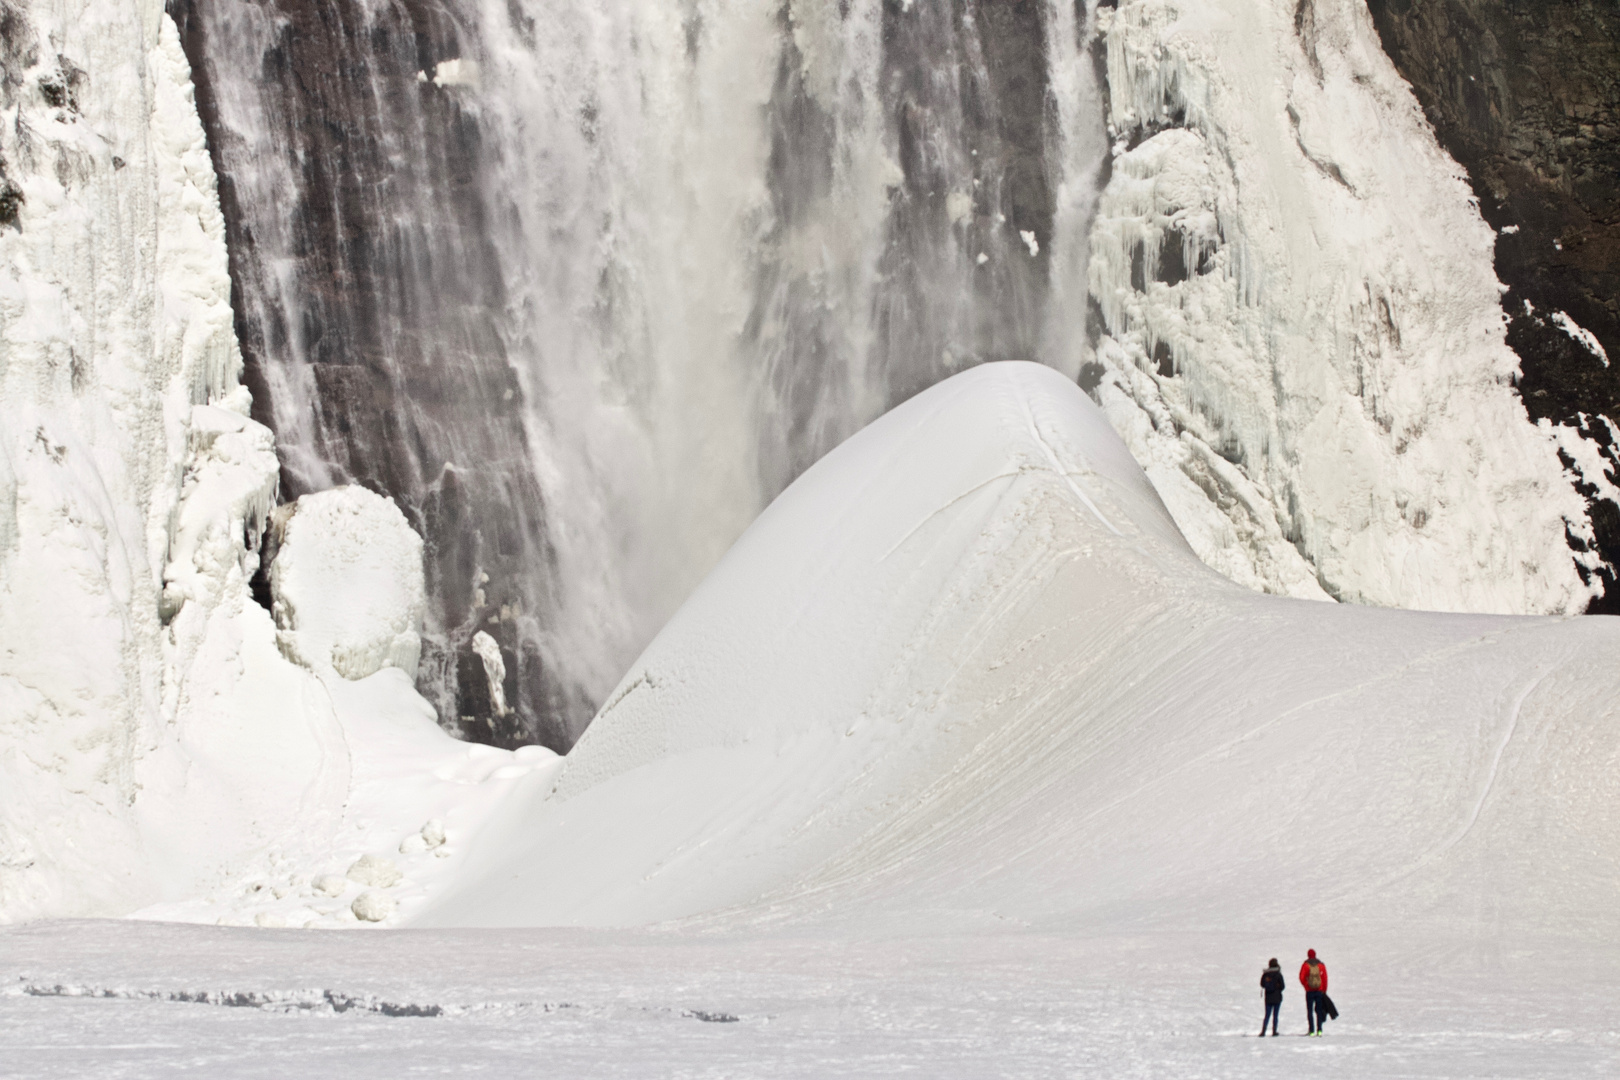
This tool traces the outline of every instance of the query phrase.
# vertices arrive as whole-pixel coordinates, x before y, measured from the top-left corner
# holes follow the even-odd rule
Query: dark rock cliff
[[[543,616],[554,572],[542,522],[542,496],[528,453],[518,384],[498,329],[504,298],[477,180],[480,128],[451,95],[423,76],[461,53],[467,20],[445,0],[394,0],[371,6],[344,0],[169,0],[192,71],[224,210],[238,334],[257,418],[277,432],[284,500],[337,484],[357,483],[392,497],[424,538],[429,603],[419,687],[450,730],[505,746],[540,741],[562,752],[578,737],[593,710],[577,691],[553,678],[542,654]],[[504,658],[506,713],[492,711],[486,671],[469,643],[480,629],[497,639]]]
[[[1607,365],[1552,318],[1558,311],[1595,336],[1610,358],[1620,364],[1620,5],[1613,0],[1367,0],[1385,49],[1410,83],[1444,147],[1468,170],[1485,219],[1498,230],[1496,270],[1504,285],[1509,344],[1521,358],[1521,391],[1530,417],[1578,427],[1603,446],[1613,475],[1620,472],[1613,431],[1598,416],[1620,424],[1620,367]],[[1585,485],[1600,553],[1610,565],[1620,565],[1620,507],[1594,498],[1595,488]],[[1602,574],[1606,594],[1592,603],[1592,612],[1620,613],[1620,591],[1612,574]]]

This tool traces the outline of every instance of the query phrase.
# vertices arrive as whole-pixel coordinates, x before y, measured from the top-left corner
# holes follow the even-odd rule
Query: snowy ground
[[[1574,1077],[1620,1073],[1620,1032],[1607,994],[1590,989],[1620,958],[1613,943],[1519,942],[1509,951],[1447,938],[1362,940],[1186,929],[1095,936],[1079,926],[1064,936],[1016,930],[920,938],[844,923],[769,932],[544,930],[321,933],[103,922],[39,924],[0,931],[0,1027],[6,1034],[0,1077],[342,1076],[352,1078],[453,1075],[610,1077],[1288,1077]],[[1260,967],[1274,953],[1293,970],[1308,939],[1327,959],[1341,1016],[1322,1040],[1306,1040],[1298,987],[1284,997],[1284,1038],[1258,1040]],[[414,1009],[439,1015],[388,1015]]]

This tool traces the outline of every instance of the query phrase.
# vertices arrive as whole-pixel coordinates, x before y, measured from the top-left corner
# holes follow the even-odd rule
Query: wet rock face
[[[1521,391],[1530,417],[1575,426],[1594,435],[1611,464],[1620,460],[1599,415],[1620,422],[1620,368],[1605,365],[1551,317],[1558,311],[1593,335],[1612,359],[1620,362],[1620,9],[1610,0],[1369,0],[1369,7],[1387,53],[1412,85],[1443,146],[1469,171],[1485,219],[1498,230],[1496,272],[1510,290],[1503,298],[1509,324],[1508,343],[1522,359]],[[1600,551],[1608,562],[1620,566],[1620,514],[1611,503],[1593,502],[1591,515]],[[1605,574],[1606,593],[1589,610],[1620,613],[1620,588]]]
[[[1049,110],[1045,5],[1035,0],[958,0],[952,3],[914,4],[895,1],[884,4],[882,86],[887,123],[893,133],[904,181],[893,190],[888,223],[888,246],[879,270],[892,285],[879,300],[880,360],[888,374],[890,405],[897,404],[949,373],[927,363],[955,348],[972,350],[961,362],[1038,359],[1040,315],[1045,301],[1054,208],[1048,181]],[[938,288],[939,281],[966,278],[959,295]],[[971,199],[953,213],[952,197]]]
[[[771,253],[757,269],[757,303],[745,332],[750,346],[766,363],[772,397],[783,404],[779,425],[763,430],[764,488],[778,491],[859,425],[826,426],[826,417],[862,417],[864,408],[836,376],[841,359],[865,349],[850,338],[869,317],[874,331],[867,359],[880,408],[890,408],[961,368],[985,361],[1040,359],[1056,205],[1049,177],[1056,125],[1049,93],[1049,10],[1041,0],[883,0],[878,17],[881,56],[872,101],[812,88],[809,59],[796,44],[794,4],[781,5],[782,47],[767,117],[770,148],[766,179],[771,196],[773,228],[764,245]],[[863,122],[873,122],[900,173],[888,187],[883,215],[871,228],[881,236],[876,285],[861,310],[845,303],[837,282],[803,270],[792,256],[796,236],[832,230],[854,210],[838,175]],[[837,19],[851,19],[850,5],[842,4]],[[856,82],[855,72],[844,70],[839,81]]]
[[[1039,356],[1053,246],[1055,117],[1046,62],[1054,8],[1040,0],[883,0],[876,10],[810,0],[781,4],[774,30],[753,11],[686,4],[678,42],[655,36],[677,27],[656,18],[635,33],[579,34],[602,13],[589,3],[484,5],[470,0],[168,0],[193,66],[227,221],[237,325],[258,417],[277,433],[283,500],[349,483],[390,495],[425,541],[427,600],[418,686],[459,734],[503,745],[537,740],[562,751],[583,731],[614,655],[667,601],[647,580],[667,581],[687,549],[707,558],[713,531],[669,526],[671,556],[655,550],[641,509],[710,423],[754,425],[759,483],[697,492],[728,507],[770,496],[878,412],[972,363]],[[679,96],[713,94],[702,58],[732,31],[752,34],[749,58],[781,49],[761,131],[733,122],[741,162],[768,139],[761,236],[732,249],[695,207],[624,205],[633,191],[677,193],[687,177],[652,176],[662,140],[651,117]],[[729,290],[722,266],[743,269],[735,310],[748,314],[735,343],[720,329],[689,358],[691,297],[667,280],[694,267]],[[675,356],[693,365],[679,382],[720,387],[713,418],[662,384]],[[643,212],[706,230],[676,255],[649,233]],[[505,47],[517,44],[553,85],[535,87]],[[481,631],[499,644],[498,666],[471,648]],[[702,122],[685,104],[668,115]],[[628,31],[640,17],[604,22]]]
[[[433,80],[438,63],[461,56],[466,25],[457,8],[440,0],[393,0],[373,5],[340,0],[169,0],[192,68],[225,214],[236,320],[256,417],[277,431],[284,500],[340,484],[358,484],[393,497],[424,540],[428,602],[419,685],[449,728],[501,745],[539,741],[563,751],[583,728],[591,709],[578,693],[553,681],[540,656],[538,614],[544,611],[555,573],[542,526],[541,494],[528,456],[520,390],[498,330],[504,299],[476,174],[480,132],[452,89]],[[500,641],[506,665],[509,714],[494,717],[470,639],[482,629]]]

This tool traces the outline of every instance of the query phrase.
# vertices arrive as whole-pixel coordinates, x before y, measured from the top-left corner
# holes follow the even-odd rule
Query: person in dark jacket
[[[1299,973],[1299,980],[1306,992],[1306,1000],[1309,1035],[1321,1036],[1327,1016],[1326,998],[1328,987],[1328,976],[1326,966],[1317,958],[1315,950],[1311,949]]]
[[[1281,1002],[1286,984],[1277,959],[1273,957],[1261,976],[1260,985],[1264,992],[1265,1012],[1260,1033],[1261,1038],[1265,1036],[1268,1021],[1271,1027],[1271,1036],[1278,1036],[1277,1028]]]

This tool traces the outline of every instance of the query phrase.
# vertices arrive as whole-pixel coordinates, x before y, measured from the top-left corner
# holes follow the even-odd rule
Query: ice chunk
[[[446,842],[446,835],[442,821],[436,818],[428,821],[422,828],[420,834],[423,840],[429,848],[438,848]]]
[[[498,643],[487,632],[479,631],[473,636],[471,645],[481,660],[486,676],[491,707],[496,716],[505,717],[509,711],[505,701],[504,690],[505,667]]]
[[[458,57],[439,62],[435,67],[432,82],[441,88],[455,86],[477,87],[479,81],[480,69],[476,62],[462,57]],[[419,76],[420,82],[426,80]]]
[[[418,854],[441,847],[446,841],[442,822],[435,818],[424,824],[420,831],[404,838],[398,847],[401,854]],[[524,773],[528,772],[529,768],[524,768]],[[550,756],[555,758],[555,753]]]
[[[355,899],[351,906],[351,910],[358,920],[369,922],[380,922],[392,915],[396,909],[396,903],[390,896],[374,891],[367,891]]]
[[[342,895],[349,887],[349,882],[345,877],[334,874],[325,874],[315,877],[311,884],[312,889],[320,895],[336,897]]]
[[[1551,316],[1552,320],[1563,332],[1583,346],[1586,350],[1598,358],[1606,368],[1609,363],[1609,359],[1605,350],[1595,335],[1577,323],[1563,311],[1556,311]]]
[[[362,856],[351,865],[346,874],[348,879],[362,885],[377,888],[387,888],[396,884],[401,880],[402,874],[397,864],[387,857],[368,854]]]

